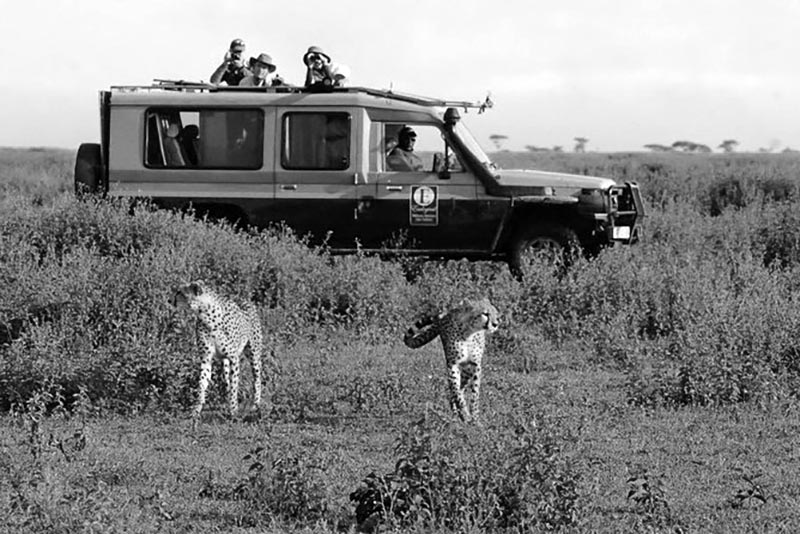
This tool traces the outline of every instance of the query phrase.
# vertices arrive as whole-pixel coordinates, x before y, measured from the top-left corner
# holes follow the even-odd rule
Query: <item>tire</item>
[[[509,266],[512,274],[521,281],[530,270],[533,263],[548,264],[562,273],[581,251],[581,245],[577,234],[574,230],[559,223],[536,223],[519,230],[513,239],[509,254]]]
[[[97,194],[103,192],[102,173],[102,163],[101,148],[99,144],[93,143],[84,143],[79,146],[76,158],[74,175],[75,191],[76,195],[80,196]]]

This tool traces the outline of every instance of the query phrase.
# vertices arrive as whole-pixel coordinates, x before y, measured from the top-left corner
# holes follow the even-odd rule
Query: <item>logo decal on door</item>
[[[438,186],[412,186],[410,191],[409,206],[409,222],[411,226],[438,226],[438,202],[439,198],[438,191]]]

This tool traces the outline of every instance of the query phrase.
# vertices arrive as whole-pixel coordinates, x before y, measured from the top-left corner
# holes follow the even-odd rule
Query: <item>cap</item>
[[[233,40],[230,44],[229,50],[234,51],[240,51],[240,52],[245,50],[245,44],[243,40],[238,38]]]
[[[321,47],[317,46],[310,46],[307,51],[303,56],[303,60],[304,64],[308,64],[308,57],[311,55],[317,54],[326,58],[329,63],[331,60],[330,56],[323,51]]]
[[[398,134],[398,137],[412,137],[416,138],[417,135],[415,131],[409,126],[403,126],[400,130]]]
[[[250,62],[251,66],[256,63],[261,63],[267,66],[270,72],[274,72],[277,68],[272,59],[270,55],[265,53],[261,53],[257,58],[251,58]]]

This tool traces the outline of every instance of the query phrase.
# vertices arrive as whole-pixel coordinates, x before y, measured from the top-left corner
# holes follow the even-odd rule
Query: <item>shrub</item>
[[[398,446],[399,458],[393,471],[385,475],[369,473],[350,497],[355,507],[355,516],[362,530],[374,530],[382,521],[402,530],[414,526],[455,531],[511,529],[515,531],[556,530],[573,525],[578,516],[577,471],[561,454],[557,432],[547,427],[541,428],[529,423],[516,426],[511,434],[507,429],[491,432],[432,422],[426,417],[412,426],[401,438]]]
[[[177,283],[202,278],[238,299],[255,299],[263,313],[272,342],[284,348],[304,343],[309,351],[343,353],[341,339],[355,339],[391,350],[405,327],[420,313],[441,311],[465,297],[488,296],[503,315],[503,328],[495,343],[513,370],[530,370],[528,348],[541,340],[556,346],[568,342],[590,347],[593,364],[616,366],[628,372],[629,400],[639,403],[728,403],[790,395],[799,376],[793,358],[798,319],[793,295],[800,286],[800,223],[793,191],[800,160],[794,156],[539,154],[534,166],[639,181],[651,208],[642,244],[605,250],[592,260],[578,259],[565,274],[541,267],[519,284],[503,263],[387,261],[361,254],[334,258],[324,249],[313,249],[284,227],[247,231],[121,200],[80,202],[52,188],[41,198],[23,188],[6,187],[0,194],[0,324],[25,318],[31,308],[57,306],[59,316],[25,327],[20,339],[0,349],[0,410],[23,402],[47,383],[57,383],[67,395],[82,388],[94,402],[124,410],[183,408],[192,401],[197,357],[191,318],[166,304]],[[388,413],[377,399],[382,395],[404,398],[406,382],[382,381],[368,373],[361,383],[321,366],[311,381],[300,369],[284,385],[298,391],[324,391],[308,397],[308,412],[336,413],[331,404],[348,405],[351,412]],[[0,151],[0,169],[20,173],[20,184],[43,173],[62,186],[69,158],[63,155],[48,163],[42,152],[28,153],[20,167],[6,164]],[[736,182],[742,195],[737,208],[720,207],[718,217],[708,217],[714,185]],[[277,408],[293,410],[298,399],[290,394]]]
[[[231,500],[238,504],[232,522],[239,527],[263,527],[271,525],[278,521],[294,525],[319,525],[334,519],[329,510],[329,499],[323,486],[323,467],[307,457],[275,452],[271,447],[258,446],[243,457],[247,469],[244,478],[231,486],[208,478],[200,492],[200,497]]]

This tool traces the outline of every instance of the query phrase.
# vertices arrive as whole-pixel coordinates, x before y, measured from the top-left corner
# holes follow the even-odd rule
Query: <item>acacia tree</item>
[[[722,141],[718,148],[722,149],[726,153],[731,153],[735,151],[736,146],[738,146],[739,142],[735,140],[731,139],[727,139]]]
[[[711,149],[706,145],[690,141],[684,140],[673,142],[672,147],[673,149],[679,151],[693,153],[706,153],[711,152]]]
[[[590,139],[583,137],[575,137],[574,139],[576,143],[574,148],[574,152],[579,153],[584,153],[586,145]]]
[[[548,151],[548,149],[543,147],[539,147],[535,145],[525,145],[525,149],[531,152],[544,152]]]
[[[654,144],[647,144],[643,147],[654,152],[670,152],[674,149],[672,147],[660,144],[652,143]]]
[[[493,134],[489,136],[489,138],[495,145],[495,146],[498,151],[502,149],[502,145],[504,141],[508,139],[508,136],[499,134]]]

